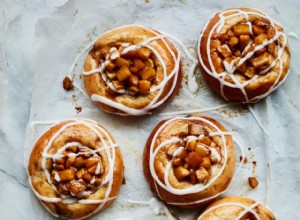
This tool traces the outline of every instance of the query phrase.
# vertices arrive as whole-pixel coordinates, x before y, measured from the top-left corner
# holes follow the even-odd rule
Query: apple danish
[[[123,180],[123,174],[124,170],[122,156],[117,144],[111,135],[101,126],[94,121],[86,119],[75,119],[61,122],[57,124],[44,133],[36,143],[31,153],[28,164],[28,168],[29,182],[34,193],[46,209],[55,216],[71,219],[80,219],[88,217],[98,212],[108,206],[117,196]]]
[[[288,75],[290,63],[290,56],[287,38],[281,26],[264,13],[256,9],[248,8],[239,8],[235,9],[230,9],[217,13],[207,24],[201,34],[198,44],[198,55],[201,70],[206,81],[213,90],[227,100],[248,103],[253,103],[258,101],[267,96],[282,84]]]
[[[144,174],[149,184],[151,191],[169,204],[186,208],[192,208],[200,206],[213,200],[225,192],[233,176],[235,167],[235,155],[233,147],[233,139],[223,126],[213,119],[206,117],[193,115],[188,117],[176,117],[160,122],[152,132],[148,139],[144,149],[143,160],[143,164]]]
[[[145,115],[153,113],[163,107],[179,89],[182,77],[180,58],[179,52],[171,41],[164,35],[155,30],[136,25],[129,25],[120,27],[107,32],[99,37],[93,46],[86,59],[84,66],[83,79],[86,90],[92,100],[96,102],[104,111],[120,115]]]

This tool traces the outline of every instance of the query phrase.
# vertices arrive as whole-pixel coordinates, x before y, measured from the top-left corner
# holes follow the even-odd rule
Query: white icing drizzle
[[[299,38],[298,35],[294,32],[289,32],[287,35],[295,39],[298,39]]]
[[[247,105],[247,107],[250,112],[251,113],[258,124],[267,136],[269,139],[272,145],[278,154],[279,152],[279,151],[277,147],[274,143],[272,139],[270,134],[269,133],[264,127],[260,121],[258,117],[253,109],[250,105]]]
[[[54,121],[56,120],[50,121],[51,120],[47,121],[35,121],[30,123],[30,127],[31,131],[33,131],[36,125],[49,125],[58,123],[60,121]]]
[[[216,180],[222,173],[225,168],[227,160],[227,144],[225,138],[225,134],[214,124],[208,120],[203,118],[195,117],[188,117],[190,118],[182,117],[176,117],[170,119],[163,124],[157,131],[154,136],[151,143],[150,150],[149,166],[151,174],[156,184],[157,184],[164,189],[173,194],[178,195],[185,195],[194,193],[199,192],[204,190],[214,183]],[[209,125],[215,129],[214,135],[218,135],[221,137],[223,145],[222,149],[223,149],[222,155],[224,156],[224,160],[222,166],[219,170],[219,172],[208,181],[206,185],[199,183],[184,189],[177,189],[170,185],[168,177],[168,174],[171,167],[171,161],[166,165],[164,175],[165,173],[164,179],[164,183],[159,179],[155,171],[154,166],[154,160],[157,154],[161,148],[171,143],[175,143],[180,141],[180,138],[175,138],[165,141],[158,146],[154,149],[155,142],[159,133],[164,128],[170,123],[178,119],[187,121],[192,120],[201,121]],[[197,203],[201,201],[196,201]]]
[[[209,108],[200,109],[190,110],[177,111],[173,112],[160,113],[159,116],[169,116],[182,115],[186,115],[196,113],[200,113],[204,112],[211,111],[226,107],[231,106],[238,105],[241,103],[227,103],[229,104],[224,104]]]
[[[284,82],[288,74],[288,72],[280,83],[279,81],[283,73],[283,64],[281,58],[287,44],[287,39],[284,33],[276,29],[275,24],[279,24],[259,10],[256,10],[262,13],[261,14],[256,12],[249,11],[245,11],[238,9],[232,9],[221,12],[218,16],[220,20],[216,23],[209,33],[207,42],[206,49],[209,65],[209,68],[205,65],[201,55],[200,44],[202,40],[203,36],[203,31],[200,35],[198,43],[198,57],[203,68],[208,74],[217,79],[220,83],[220,88],[221,94],[225,100],[228,100],[224,93],[224,86],[226,86],[239,89],[243,94],[245,99],[244,103],[254,103],[267,96],[271,93],[279,86]],[[247,24],[251,22],[248,21],[250,15],[258,16],[268,20],[275,30],[275,36],[269,40],[265,40],[262,44],[255,47],[253,51],[247,53],[245,51],[245,56],[243,58],[239,59],[238,63],[234,66],[225,62],[224,65],[226,71],[221,73],[217,73],[211,59],[210,52],[210,43],[213,32],[216,30],[216,33],[220,33],[223,28],[225,24],[226,19],[241,15],[245,17]],[[255,52],[261,49],[279,39],[281,36],[283,40],[282,46],[278,46],[278,53],[277,57],[274,61],[271,68],[274,67],[278,60],[280,70],[275,82],[269,89],[266,93],[249,99],[245,89],[246,86],[253,81],[260,77],[257,75],[241,84],[238,80],[233,73],[235,70],[247,60],[253,56]],[[234,83],[230,83],[225,80],[225,76],[229,76]],[[230,15],[224,15],[229,12],[234,13]],[[209,23],[209,22],[205,25],[204,31],[206,29]],[[249,29],[252,31],[252,28]]]
[[[250,213],[254,215],[256,219],[257,220],[261,220],[257,213],[252,209],[254,208],[260,204],[259,202],[255,202],[255,203],[249,206],[247,206],[241,203],[229,202],[227,203],[225,203],[214,206],[210,208],[200,215],[197,220],[201,220],[202,218],[203,217],[210,212],[221,207],[228,206],[236,206],[240,207],[244,209],[239,215],[238,217],[233,220],[240,220],[246,213]]]
[[[182,50],[186,55],[192,62],[192,66],[191,66],[189,71],[188,74],[188,88],[190,92],[195,93],[196,93],[199,87],[196,80],[195,74],[195,70],[198,64],[197,58],[196,60],[190,53],[187,48],[179,39],[174,36],[164,32],[162,33],[167,36],[177,43],[178,44],[179,44]]]
[[[99,206],[92,212],[86,216],[84,216],[85,218],[92,215],[102,208],[108,200],[109,201],[115,199],[115,197],[109,197],[112,189],[113,179],[113,175],[115,160],[115,148],[119,146],[117,143],[114,143],[109,134],[101,127],[97,125],[97,122],[87,119],[71,119],[68,123],[62,126],[51,138],[43,150],[42,155],[41,166],[47,180],[47,181],[53,188],[57,192],[58,197],[52,198],[43,196],[36,191],[32,185],[31,178],[29,178],[29,182],[34,193],[41,201],[49,202],[53,203],[62,202],[68,204],[76,202],[82,204],[99,204]],[[56,186],[52,183],[49,172],[46,168],[46,159],[51,158],[60,158],[63,150],[74,145],[84,149],[89,149],[89,153],[95,154],[101,151],[105,151],[107,157],[109,169],[104,179],[99,187],[107,184],[106,188],[107,187],[104,198],[99,200],[84,199],[80,199],[73,197],[69,197],[61,194],[57,191]],[[77,142],[72,142],[65,145],[60,148],[55,154],[51,155],[47,153],[51,147],[54,140],[67,128],[78,124],[84,125],[90,129],[96,134],[99,139],[101,143],[101,147],[97,149],[93,150],[88,148]],[[92,193],[90,191],[86,191],[80,196],[88,196]],[[70,156],[76,156],[82,154],[83,152],[76,153],[70,153]],[[40,122],[38,121],[34,124],[49,124],[49,122]],[[97,171],[99,172],[100,168],[100,164],[98,162]],[[59,180],[59,176],[55,175],[55,179]],[[97,130],[100,129],[101,133]],[[106,142],[107,139],[108,145]],[[54,215],[54,213],[50,212],[51,213]],[[53,123],[51,120],[51,124]]]
[[[136,25],[126,25],[129,26],[134,26],[143,28],[149,31],[155,35],[155,36],[148,39],[142,42],[137,45],[131,45],[128,43],[124,43],[120,46],[125,47],[121,54],[123,54],[142,46],[149,48],[153,52],[160,62],[163,68],[164,77],[161,83],[157,86],[150,88],[150,93],[158,91],[152,101],[145,107],[141,109],[137,109],[131,108],[119,103],[110,100],[105,97],[95,94],[91,94],[91,99],[96,102],[100,102],[120,110],[124,112],[118,114],[123,115],[140,115],[151,114],[151,110],[156,108],[164,103],[172,94],[175,88],[178,77],[178,73],[180,64],[180,52],[176,49],[177,57],[168,44],[165,40],[167,34],[159,34],[152,30],[142,26]],[[159,53],[159,52],[149,45],[150,41],[161,40],[167,48],[171,55],[175,64],[175,67],[168,75],[165,63]],[[197,65],[195,58],[192,57],[182,43],[176,38],[172,36],[172,39],[175,39],[178,44],[183,48],[183,50],[193,62],[189,75],[188,80],[188,87],[192,90],[197,91],[196,86],[195,77],[193,74]],[[100,67],[91,71],[82,73],[83,75],[87,75],[96,73],[100,73],[103,79],[109,88],[116,92],[121,94],[125,93],[125,90],[116,90],[114,87],[105,76],[104,72],[105,64],[103,63]],[[70,73],[74,70],[75,66],[81,55],[92,47],[99,37],[98,38],[85,47],[83,51],[80,52],[71,66]],[[168,93],[162,100],[158,101],[162,93],[165,86],[169,80],[174,77],[173,84],[171,88]],[[108,33],[114,30],[126,27],[127,26],[122,26],[106,32],[103,35]],[[108,60],[112,57],[107,57]],[[112,52],[117,52],[113,50]]]
[[[161,214],[162,212],[166,214],[168,219],[169,220],[176,220],[170,212],[168,208],[163,202],[159,200],[154,197],[147,201],[149,202],[133,200],[129,199],[128,202],[131,203],[138,204],[142,204],[149,205],[151,209],[152,209],[154,214],[157,215]]]

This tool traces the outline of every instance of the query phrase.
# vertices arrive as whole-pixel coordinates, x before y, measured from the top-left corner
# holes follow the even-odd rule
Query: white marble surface
[[[232,7],[245,6],[259,7],[283,25],[287,33],[292,32],[299,36],[300,1],[220,1],[213,3],[206,1],[167,1],[163,2],[152,0],[148,3],[141,1],[116,1],[111,4],[115,7],[121,7],[128,12],[127,22],[119,18],[116,13],[107,12],[103,19],[110,19],[110,23],[106,26],[100,26],[101,22],[86,25],[77,31],[78,35],[72,37],[72,28],[69,24],[71,14],[77,10],[86,16],[89,6],[100,10],[105,1],[90,1],[87,7],[87,1],[71,1],[64,5],[64,0],[46,0],[42,1],[24,0],[0,0],[0,117],[0,219],[32,219],[32,208],[26,173],[23,164],[23,150],[26,124],[30,120],[46,120],[45,115],[49,116],[53,113],[59,118],[76,116],[75,110],[71,116],[58,105],[60,101],[70,101],[70,106],[74,108],[68,96],[58,96],[62,99],[41,100],[38,95],[31,92],[42,88],[38,83],[40,67],[48,63],[50,69],[60,77],[65,76],[63,71],[70,64],[78,48],[84,40],[86,31],[91,31],[94,26],[98,27],[98,34],[109,28],[130,22],[142,24],[160,29],[176,35],[187,45],[194,44],[204,24],[211,15],[211,10],[216,11]],[[265,190],[270,192],[268,204],[278,215],[280,219],[295,219],[299,216],[295,212],[300,209],[300,140],[299,136],[300,120],[299,108],[300,104],[299,87],[300,79],[300,40],[289,36],[292,57],[291,66],[291,73],[286,82],[273,94],[265,100],[255,105],[255,110],[268,130],[269,129],[274,141],[280,150],[280,156],[270,148],[265,151],[257,150],[256,158],[262,158],[264,162],[258,163],[259,175],[267,175],[266,166],[268,160],[271,165],[271,183],[261,182],[258,190],[263,198],[266,194]],[[261,149],[269,145],[268,140],[262,133],[250,114],[245,114],[241,117],[231,119],[224,114],[219,112],[210,114],[221,120],[228,120],[228,125],[239,130],[239,133],[247,144]],[[48,47],[58,47],[70,63],[60,64],[59,57],[55,57],[52,50],[41,52],[38,47],[49,42],[53,43]],[[200,88],[201,98],[198,103],[204,104],[214,99],[218,102],[222,101],[216,97],[202,84]],[[129,120],[122,120],[120,124],[126,128],[127,123],[133,123],[136,130],[140,132],[142,123],[148,125],[146,121],[140,120],[136,123]],[[85,117],[95,115],[101,118],[102,114],[97,114],[98,109],[94,106],[92,111],[82,112],[80,116]],[[151,127],[147,126],[141,133],[142,138],[147,137]],[[83,25],[88,17],[78,16],[76,22]],[[108,124],[110,120],[117,122],[118,118],[107,116],[102,120]],[[175,100],[169,105],[167,110],[175,109],[176,104],[180,104]],[[109,128],[115,134],[119,135],[117,126]],[[44,82],[45,90],[53,88],[50,83]],[[239,191],[238,182],[233,182],[232,187]],[[47,31],[54,38],[50,40],[46,38]],[[127,143],[126,137],[119,137],[121,142]],[[65,21],[54,26],[55,20]],[[157,7],[165,13],[156,13]],[[244,187],[240,187],[241,192],[246,195]],[[256,199],[261,196],[249,193]],[[244,120],[249,120],[249,125],[244,125]],[[172,22],[175,17],[179,23]],[[154,117],[154,122],[161,119]],[[182,28],[174,27],[182,24]],[[258,155],[261,151],[266,155]],[[57,89],[54,93],[60,93]],[[38,108],[39,104],[44,108]],[[55,84],[54,89],[59,85]]]

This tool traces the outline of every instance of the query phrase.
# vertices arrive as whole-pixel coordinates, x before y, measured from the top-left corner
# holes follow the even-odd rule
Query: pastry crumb
[[[75,108],[77,112],[78,115],[82,110],[82,107],[80,106],[76,106]]]
[[[73,84],[71,79],[67,76],[66,76],[63,81],[63,88],[67,91],[74,89],[73,88]]]
[[[250,187],[254,189],[255,188],[257,187],[259,183],[258,182],[256,178],[254,177],[249,177],[248,180]]]

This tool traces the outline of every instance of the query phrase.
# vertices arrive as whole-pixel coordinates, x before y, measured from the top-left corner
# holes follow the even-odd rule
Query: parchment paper
[[[52,15],[40,20],[36,25],[36,39],[37,53],[33,83],[30,117],[27,128],[25,142],[25,165],[33,144],[43,132],[50,128],[52,124],[30,126],[32,122],[53,120],[57,121],[76,117],[93,119],[107,128],[120,144],[125,166],[125,172],[126,184],[122,186],[119,196],[114,203],[102,212],[96,215],[90,219],[114,219],[124,217],[136,219],[167,219],[165,215],[155,216],[149,206],[132,204],[126,200],[130,199],[144,201],[148,201],[153,197],[144,178],[142,170],[142,155],[144,144],[153,128],[165,117],[158,114],[140,118],[125,118],[108,114],[103,112],[77,89],[66,93],[62,86],[62,79],[69,74],[68,70],[75,57],[82,48],[102,33],[115,27],[127,24],[138,24],[153,28],[176,36],[188,47],[190,52],[196,57],[196,44],[201,30],[212,15],[218,11],[226,8],[243,6],[252,7],[258,7],[283,24],[287,32],[292,31],[299,34],[289,22],[297,22],[289,17],[288,8],[278,1],[272,3],[268,1],[220,1],[216,2],[204,1],[98,1],[78,1],[68,1],[57,9]],[[296,210],[300,209],[299,182],[300,163],[299,140],[299,98],[290,95],[296,93],[299,76],[296,72],[296,60],[291,65],[291,73],[286,82],[274,93],[264,100],[252,106],[262,123],[269,132],[275,145],[279,150],[279,154],[275,151],[268,138],[245,106],[231,106],[214,111],[202,113],[219,121],[243,143],[247,161],[233,180],[226,195],[239,195],[249,197],[259,201],[268,206],[276,213],[279,219],[297,219]],[[202,78],[198,67],[196,73],[199,86],[197,94],[191,94],[188,90],[184,79],[180,92],[167,107],[159,113],[212,107],[226,103],[209,89]],[[31,219],[52,219],[51,215],[41,207],[33,194],[31,200]],[[170,208],[181,219],[195,219],[200,210],[181,210]],[[81,85],[80,74],[85,56],[84,55],[71,75],[75,78],[76,84]],[[294,38],[290,40],[293,59],[298,59],[299,40]],[[255,176],[259,182],[259,186],[253,190],[248,185],[248,176]],[[183,54],[185,72],[188,70],[189,62]],[[239,161],[240,151],[236,146],[237,161]],[[75,107],[82,106],[82,111],[78,114]]]

